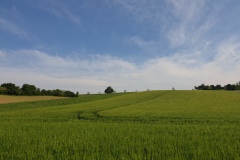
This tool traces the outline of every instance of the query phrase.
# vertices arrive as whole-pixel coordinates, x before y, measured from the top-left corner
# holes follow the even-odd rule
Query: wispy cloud
[[[197,43],[201,42],[202,38],[207,38],[206,34],[208,34],[211,30],[217,23],[219,19],[216,15],[218,15],[217,13],[222,4],[215,4],[215,6],[214,6],[209,2],[205,0],[200,1],[180,0],[181,1],[173,0],[169,0],[168,3],[169,9],[169,13],[174,20],[176,22],[169,21],[172,23],[168,24],[167,24],[169,29],[168,30],[166,36],[170,42],[173,48],[174,47],[178,47],[184,45],[197,45]]]
[[[81,19],[77,12],[75,13],[73,8],[77,6],[72,7],[62,3],[60,1],[54,0],[52,1],[44,1],[39,4],[39,7],[44,10],[54,15],[59,18],[67,19],[72,22],[80,26],[81,24]]]
[[[0,58],[3,58],[5,56],[5,52],[4,52],[0,50]]]
[[[105,2],[108,6],[117,10],[123,14],[127,14],[131,16],[134,20],[142,23],[146,23],[146,22],[152,25],[157,23],[158,24],[161,19],[163,15],[161,14],[164,10],[165,5],[161,2],[163,1],[153,0],[129,0],[115,0],[113,1],[109,0],[105,0]]]
[[[155,54],[156,52],[160,53],[159,52],[161,45],[162,44],[158,41],[152,40],[147,41],[138,36],[131,36],[133,37],[128,37],[123,39],[123,42],[129,45],[134,45],[138,47],[142,50],[145,52],[143,53],[151,54]]]
[[[236,69],[237,66],[240,70],[240,42],[239,40],[235,38],[231,38],[230,40],[225,40],[225,42],[221,43],[220,44],[217,49],[217,53],[215,56],[214,65],[219,66],[219,68],[223,69],[223,71],[227,71]],[[236,72],[234,73],[238,73],[240,72]]]
[[[144,26],[148,25],[148,29],[151,28],[153,34],[154,40],[145,39],[140,35],[131,37],[131,41],[137,45],[144,50],[149,50],[150,46],[159,50],[163,50],[165,48],[169,48],[168,54],[174,54],[177,49],[179,51],[183,49],[191,51],[197,49],[204,53],[204,48],[206,47],[206,43],[208,43],[208,47],[214,43],[209,43],[218,39],[220,35],[225,33],[214,34],[210,33],[215,30],[213,29],[218,29],[220,24],[219,23],[223,16],[222,9],[227,1],[223,1],[215,3],[207,0],[198,0],[194,1],[188,0],[171,0],[159,1],[153,0],[149,1],[145,0],[138,1],[122,0],[111,1],[105,0],[109,6],[115,9],[124,14],[128,14],[132,19]]]
[[[63,6],[62,8],[63,10],[70,20],[71,21],[76,24],[79,25],[81,25],[81,21],[80,17],[72,13],[70,10]]]
[[[1,17],[0,18],[0,27],[1,29],[10,33],[18,36],[22,38],[27,38],[28,36],[28,35],[27,31],[26,31],[15,24],[11,22],[10,21],[5,19]]]

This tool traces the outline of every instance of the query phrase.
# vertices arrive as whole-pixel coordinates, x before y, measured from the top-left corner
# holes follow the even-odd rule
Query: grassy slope
[[[2,145],[0,147],[0,159],[238,159],[240,156],[240,124],[240,92],[213,91],[152,91],[148,92],[105,95],[87,95],[79,98],[9,104],[4,104],[0,105],[0,141]]]
[[[150,117],[158,119],[160,118],[165,119],[183,119],[196,120],[198,119],[210,121],[211,120],[218,120],[223,119],[224,121],[235,120],[240,120],[240,93],[235,92],[217,91],[174,91],[161,95],[155,99],[151,99],[138,103],[134,104],[102,111],[98,113],[100,116],[107,117]]]

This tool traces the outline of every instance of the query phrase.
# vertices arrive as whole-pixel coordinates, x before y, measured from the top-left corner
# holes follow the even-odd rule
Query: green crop
[[[144,92],[101,95],[87,95],[76,98],[18,103],[6,104],[0,104],[0,159],[107,159],[212,159],[240,159],[240,92],[216,91],[149,91]]]

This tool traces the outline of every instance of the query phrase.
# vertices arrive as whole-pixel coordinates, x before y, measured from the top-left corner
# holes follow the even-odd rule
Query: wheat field
[[[240,159],[240,93],[227,91],[146,91],[148,92],[126,93],[121,93],[105,95],[82,95],[77,98],[72,98],[14,103],[0,104],[0,159],[103,159],[101,160],[110,159],[175,159]]]

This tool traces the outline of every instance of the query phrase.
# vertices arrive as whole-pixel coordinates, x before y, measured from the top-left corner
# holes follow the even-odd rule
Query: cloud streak
[[[39,2],[39,7],[43,10],[48,12],[59,18],[67,19],[75,24],[79,26],[81,26],[81,19],[77,13],[75,15],[73,11],[74,10],[68,9],[70,8],[74,8],[71,6],[69,7],[68,5],[64,4],[59,1],[54,0],[52,1],[44,1],[40,3]],[[68,4],[70,4],[69,2]],[[76,7],[75,5],[74,7]]]
[[[23,29],[19,27],[13,23],[1,17],[0,18],[0,28],[10,33],[18,36],[22,38],[27,38],[28,36],[27,32]]]

